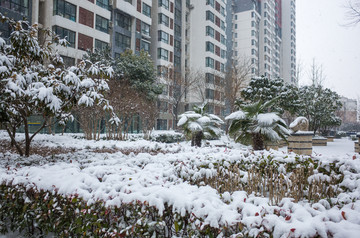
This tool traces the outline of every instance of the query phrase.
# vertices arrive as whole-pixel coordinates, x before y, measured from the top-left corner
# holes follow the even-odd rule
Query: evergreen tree
[[[309,120],[309,130],[315,133],[319,130],[326,133],[329,128],[341,125],[341,119],[335,115],[336,111],[340,109],[342,105],[340,101],[340,96],[335,92],[331,90],[320,85],[321,86],[310,85],[312,86],[304,86],[299,89],[299,93],[301,104],[299,110],[297,114],[305,117]]]
[[[264,102],[269,101],[277,97],[276,103],[272,106],[271,111],[275,111],[282,114],[286,111],[293,115],[297,112],[300,104],[299,99],[298,91],[297,87],[289,84],[285,84],[282,79],[270,79],[263,76],[259,78],[252,78],[249,84],[249,86],[242,90],[241,94],[244,100],[254,103],[259,101]]]

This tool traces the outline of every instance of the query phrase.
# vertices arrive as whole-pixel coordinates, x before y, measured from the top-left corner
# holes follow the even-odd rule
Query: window
[[[205,92],[206,90],[206,97],[205,95],[206,99],[214,99],[214,90],[210,89],[206,89]]]
[[[225,31],[226,29],[225,22],[221,20],[220,24],[221,22],[220,27],[220,28]],[[237,24],[235,24],[236,26],[236,30],[237,28]]]
[[[54,0],[54,6],[53,15],[58,15],[68,19],[76,22],[76,6],[63,0]]]
[[[209,36],[214,37],[214,29],[211,27],[210,26],[206,26],[206,35]]]
[[[181,10],[180,10],[176,8],[175,11],[175,16],[174,14],[175,20],[180,22],[181,20]]]
[[[175,25],[174,32],[175,36],[177,36],[181,37],[181,26],[176,24]]]
[[[75,48],[75,37],[76,33],[73,31],[57,26],[53,26],[53,31],[61,38],[66,38],[66,39],[69,43],[69,47]]]
[[[176,67],[180,67],[181,65],[181,58],[180,57],[175,55],[174,58],[174,66]]]
[[[237,23],[236,25],[235,23],[235,29],[239,28],[238,27]]]
[[[238,16],[236,14],[235,16],[235,20],[238,20]]]
[[[214,53],[214,44],[208,41],[206,43],[206,51],[208,51]]]
[[[158,41],[161,41],[165,43],[169,44],[169,34],[163,31],[159,30],[158,33]]]
[[[150,25],[147,24],[143,22],[141,24],[141,31],[143,35],[145,35],[149,36],[150,34]]]
[[[168,59],[168,50],[162,48],[158,48],[158,59],[162,59],[168,61],[169,57]]]
[[[167,130],[167,120],[165,119],[157,119],[157,130]]]
[[[158,0],[158,5],[159,7],[163,7],[168,10],[169,10],[169,0]]]
[[[181,41],[175,40],[174,41],[174,48],[176,52],[181,52]]]
[[[115,25],[125,29],[129,31],[131,31],[131,17],[128,15],[127,15],[120,13],[115,13]]]
[[[225,36],[221,34],[221,38],[220,42],[225,45],[226,44],[226,40]]]
[[[220,11],[221,15],[225,17],[225,8],[221,6],[221,10]],[[237,16],[234,17],[237,19]]]
[[[96,5],[97,5],[103,8],[108,9],[109,9],[109,0],[96,0]]]
[[[206,5],[210,5],[210,6],[214,7],[214,0],[207,0]]]
[[[225,71],[225,66],[222,62],[220,65],[220,71],[224,73]]]
[[[143,50],[149,53],[150,51],[150,43],[143,40],[141,42],[141,50]]]
[[[148,5],[144,3],[142,5],[142,13],[147,16],[150,17],[151,17],[151,7]]]
[[[221,49],[221,58],[226,58],[226,50]]]
[[[67,67],[74,66],[75,64],[75,58],[70,57],[62,55],[60,55],[62,58],[65,66]]]
[[[213,59],[210,57],[206,57],[206,67],[214,68],[214,59]]]
[[[158,15],[159,20],[158,21],[159,24],[163,24],[168,27],[169,27],[169,17],[164,14],[160,13]]]
[[[206,10],[206,20],[208,20],[212,22],[214,22],[215,17],[213,13],[212,12],[208,10],[207,12]]]
[[[117,32],[115,32],[115,46],[117,47],[121,47],[122,49],[126,49],[131,47],[131,37],[127,36]]]
[[[206,83],[210,84],[214,84],[214,74],[208,73],[207,72],[205,76],[206,80]]]
[[[14,11],[22,14],[28,16],[29,14],[29,0],[1,0],[0,2],[0,6],[10,9]]]
[[[96,15],[96,29],[103,32],[108,33],[109,31],[109,20],[98,15]]]
[[[97,39],[95,39],[95,49],[102,51],[106,49],[108,47],[108,43],[101,41]]]

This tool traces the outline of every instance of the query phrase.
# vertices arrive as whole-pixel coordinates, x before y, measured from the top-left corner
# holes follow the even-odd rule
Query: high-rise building
[[[47,1],[33,0],[33,12],[39,14],[34,14],[33,21],[39,23],[41,27],[51,29],[62,38],[66,38],[69,43],[68,47],[56,46],[65,63],[72,66],[77,60],[81,59],[86,50],[91,50],[95,48],[99,49],[103,49],[110,44],[110,29],[111,14],[109,0],[51,0]]]
[[[272,78],[281,78],[286,82],[296,84],[296,58],[295,15],[295,0],[284,1],[280,0],[233,0],[233,30],[232,34],[233,42],[233,51],[232,58],[241,57],[246,58],[251,62],[252,72],[251,76],[259,76],[263,75]]]
[[[219,115],[223,114],[225,106],[224,93],[225,70],[227,49],[226,42],[226,0],[206,0],[201,1],[197,0],[191,0],[188,7],[189,11],[187,24],[188,24],[185,34],[186,40],[185,50],[188,54],[186,56],[186,71],[190,77],[196,77],[199,82],[197,86],[187,95],[186,102],[191,106],[195,104],[198,105],[206,101],[208,112]]]
[[[283,78],[294,84],[297,84],[296,67],[296,13],[295,0],[283,0],[281,4],[282,4],[282,29],[283,29],[282,33],[282,37],[283,53],[282,52],[283,59],[282,72]]]
[[[60,37],[66,37],[70,44],[67,48],[56,46],[67,65],[75,64],[87,50],[100,49],[110,46],[114,58],[129,48],[137,54],[142,50],[147,51],[153,59],[158,78],[158,83],[162,85],[164,90],[157,103],[160,113],[155,125],[155,129],[168,129],[176,127],[174,117],[174,98],[183,90],[181,105],[177,105],[176,113],[180,114],[186,110],[191,110],[193,105],[199,105],[205,102],[208,104],[208,112],[223,116],[225,107],[225,90],[226,70],[230,65],[247,59],[251,63],[250,77],[265,75],[271,78],[281,77],[287,82],[296,83],[296,49],[295,0],[45,0],[15,0],[1,0],[0,9],[2,13],[16,19],[26,17],[33,22],[38,22],[40,27],[53,29]],[[6,39],[11,30],[6,25],[0,25],[0,31]],[[183,83],[188,84],[195,80],[197,85],[185,90]]]
[[[146,51],[150,53],[151,38],[150,33],[152,22],[151,16],[152,12],[152,1],[150,0],[137,1],[133,0],[113,0],[112,11],[112,27],[111,46],[113,53],[115,57],[119,54],[123,52],[127,49],[131,49],[133,52],[137,53],[142,50]]]

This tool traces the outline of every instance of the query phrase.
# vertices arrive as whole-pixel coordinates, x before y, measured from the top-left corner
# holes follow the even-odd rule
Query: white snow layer
[[[209,186],[201,186],[191,185],[180,178],[179,172],[186,176],[216,176],[216,170],[210,165],[222,161],[230,163],[241,159],[251,161],[262,155],[266,157],[271,153],[280,161],[295,161],[295,154],[272,151],[250,152],[233,143],[227,148],[212,147],[194,148],[189,146],[189,141],[177,144],[165,144],[141,140],[130,142],[108,141],[89,141],[82,139],[76,139],[70,135],[40,135],[34,138],[34,145],[39,144],[50,147],[62,147],[83,149],[76,152],[55,156],[55,160],[34,155],[27,158],[22,158],[9,152],[0,153],[0,182],[33,186],[51,191],[56,190],[63,195],[78,194],[90,203],[98,199],[104,200],[107,206],[115,205],[136,200],[145,201],[159,209],[159,214],[163,211],[165,202],[173,206],[173,210],[183,214],[187,211],[204,220],[204,224],[208,224],[215,227],[233,225],[241,222],[249,231],[249,235],[256,236],[261,233],[260,226],[273,231],[273,237],[312,237],[316,236],[325,237],[330,233],[335,237],[359,237],[360,231],[360,156],[353,153],[340,155],[335,158],[330,158],[318,155],[316,157],[329,164],[337,160],[344,163],[341,169],[346,170],[343,185],[354,188],[351,193],[343,193],[338,196],[339,201],[348,201],[343,207],[336,206],[330,207],[326,201],[313,204],[302,202],[296,203],[286,197],[279,206],[271,206],[268,199],[249,195],[244,191],[220,194],[214,189]],[[126,155],[119,152],[111,154],[90,152],[97,148],[117,148],[134,150],[145,149],[165,152],[154,155],[143,153]],[[0,130],[0,138],[8,140],[7,134]],[[207,169],[203,168],[204,163],[209,165]]]

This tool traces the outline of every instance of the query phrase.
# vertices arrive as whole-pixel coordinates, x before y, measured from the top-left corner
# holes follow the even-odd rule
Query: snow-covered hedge
[[[294,154],[272,151],[251,152],[231,142],[227,147],[212,147],[194,148],[185,143],[166,144],[148,141],[129,142],[103,141],[92,142],[73,139],[69,136],[44,136],[37,137],[36,141],[49,147],[53,145],[67,147],[78,146],[83,148],[71,153],[44,157],[33,155],[26,159],[10,153],[0,153],[0,188],[1,224],[2,228],[7,227],[14,230],[50,232],[60,236],[68,236],[64,232],[73,232],[74,236],[101,236],[125,234],[136,237],[147,237],[156,232],[157,236],[164,237],[178,236],[183,237],[272,237],[357,237],[360,230],[360,155],[344,155],[331,158],[326,156],[300,157]],[[276,177],[271,178],[271,173],[289,184],[284,187],[285,195],[277,201],[271,198],[271,191],[267,185],[269,181],[278,181]],[[97,153],[93,152],[94,147],[104,147],[139,151],[139,147],[159,151],[158,153],[131,152]],[[303,197],[298,198],[286,189],[299,184],[294,182],[302,174]],[[309,198],[310,186],[322,188],[325,194],[319,193],[319,197]],[[255,188],[254,193],[250,193],[251,186]],[[106,230],[96,230],[99,225]],[[331,186],[333,194],[328,193]],[[84,150],[84,144],[90,147]]]

